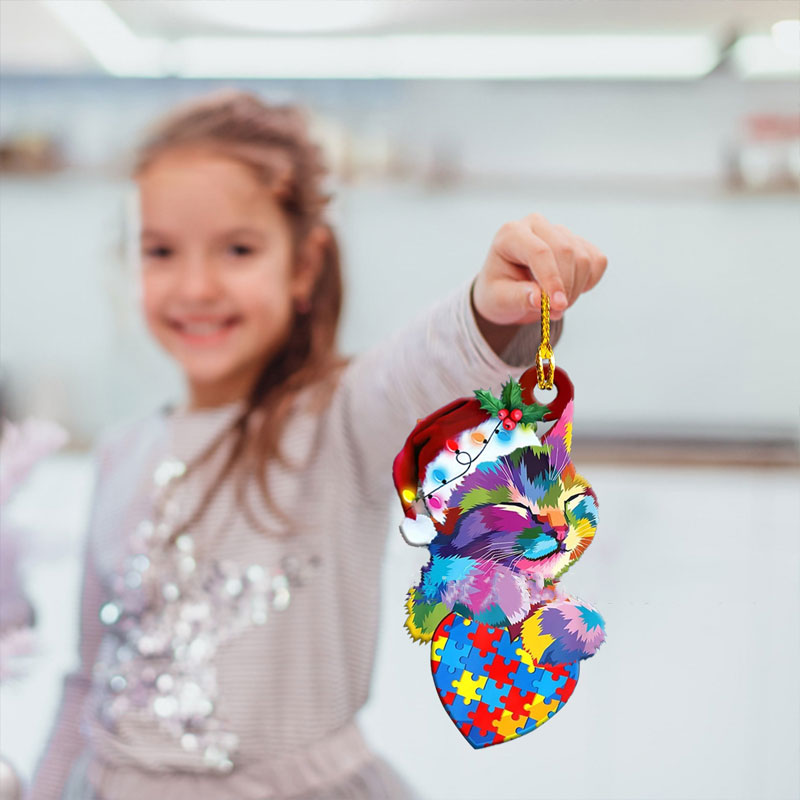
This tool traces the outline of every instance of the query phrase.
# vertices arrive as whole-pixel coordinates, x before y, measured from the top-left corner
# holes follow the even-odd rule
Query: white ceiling
[[[327,6],[337,6],[336,27],[327,29],[332,34],[423,33],[676,33],[683,32],[712,33],[726,37],[731,34],[768,33],[771,25],[780,19],[797,18],[800,5],[796,0],[324,0]],[[108,4],[137,36],[170,39],[189,36],[301,33],[324,35],[326,31],[312,25],[321,18],[306,0],[289,0],[293,9],[300,8],[311,25],[306,31],[273,28],[280,0],[106,0]],[[0,69],[7,73],[103,72],[84,46],[37,0],[0,0]],[[220,7],[229,19],[221,22]]]
[[[767,33],[770,25],[779,19],[798,16],[798,3],[792,0],[323,0],[322,4],[338,6],[343,26],[349,17],[366,21],[339,28],[337,33],[533,33],[622,32],[635,31],[659,33],[675,31],[706,31],[730,26],[755,28]],[[276,0],[108,0],[108,4],[136,31],[148,35],[203,35],[249,29],[248,18],[262,17],[268,22]],[[239,22],[225,26],[214,22],[220,7],[235,7]],[[290,4],[299,9],[310,4],[307,16],[313,16],[313,3],[290,0]]]

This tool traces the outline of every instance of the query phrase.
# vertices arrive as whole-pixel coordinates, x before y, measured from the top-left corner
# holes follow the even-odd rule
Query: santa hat
[[[446,500],[463,477],[483,462],[491,461],[519,447],[540,445],[532,425],[515,426],[517,417],[507,419],[510,409],[520,409],[524,421],[556,419],[572,396],[572,385],[565,373],[556,367],[555,380],[558,395],[551,404],[544,406],[537,403],[532,393],[532,382],[536,380],[535,367],[523,374],[519,383],[511,379],[505,384],[500,398],[495,398],[488,392],[479,389],[474,398],[459,398],[418,421],[393,463],[393,478],[405,515],[399,530],[408,544],[425,547],[437,536],[436,523],[444,523]]]
[[[441,452],[447,448],[455,454],[459,449],[455,438],[466,429],[473,428],[490,419],[489,413],[481,408],[479,401],[475,398],[459,398],[418,421],[416,426],[409,435],[403,448],[396,456],[393,463],[393,479],[405,513],[405,519],[399,529],[409,544],[420,546],[428,544],[437,534],[430,517],[425,515],[418,516],[415,506],[418,496],[418,488],[422,481],[428,464]]]

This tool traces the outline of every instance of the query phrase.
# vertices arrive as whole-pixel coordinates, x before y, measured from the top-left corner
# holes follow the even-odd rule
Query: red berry
[[[499,410],[498,415],[499,419],[502,420],[506,419],[509,415],[509,411],[508,410],[503,408]]]
[[[513,420],[517,422],[522,418],[523,414],[522,409],[513,409],[510,415]]]
[[[505,430],[513,430],[516,426],[516,422],[510,418],[506,418],[503,422],[503,426]]]

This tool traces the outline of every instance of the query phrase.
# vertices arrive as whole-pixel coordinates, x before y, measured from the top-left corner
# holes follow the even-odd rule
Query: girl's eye
[[[157,258],[157,259],[169,257],[172,253],[171,249],[167,247],[162,246],[145,249],[145,255],[150,258]]]
[[[247,245],[235,244],[230,247],[230,251],[233,255],[241,257],[249,255],[253,253],[253,248]]]

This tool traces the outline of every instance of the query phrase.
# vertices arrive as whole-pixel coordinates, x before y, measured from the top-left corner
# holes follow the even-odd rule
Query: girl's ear
[[[293,292],[295,299],[301,302],[309,302],[315,286],[324,264],[325,251],[329,241],[329,229],[323,225],[317,225],[310,231],[302,245],[295,271],[293,286]]]

